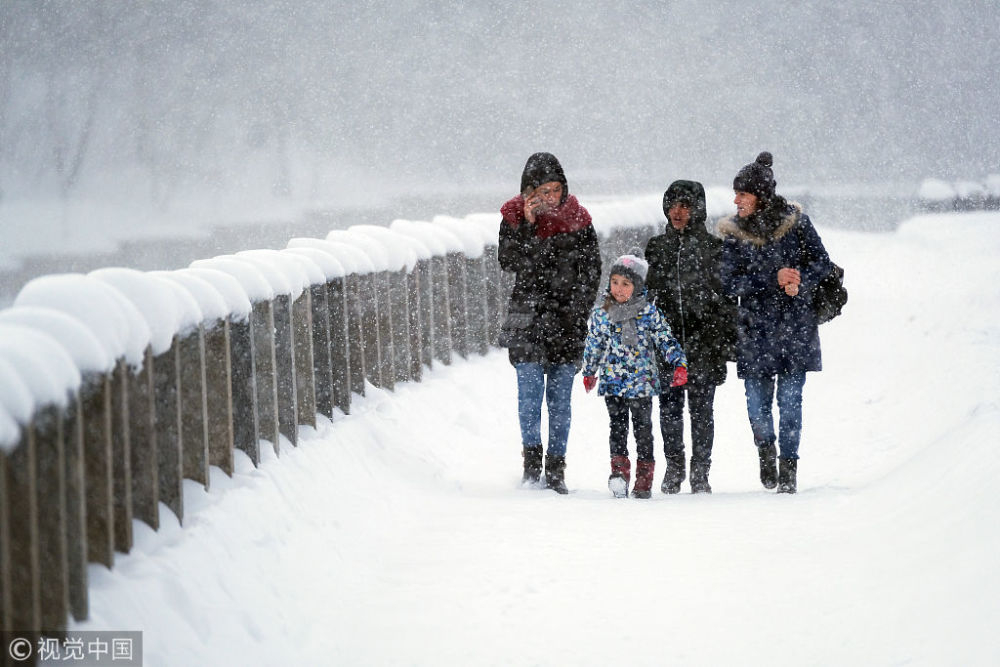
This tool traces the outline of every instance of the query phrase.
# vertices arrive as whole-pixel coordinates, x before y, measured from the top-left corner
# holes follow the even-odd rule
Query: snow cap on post
[[[326,284],[327,280],[325,271],[321,267],[319,263],[310,257],[284,249],[276,251],[282,258],[282,262],[290,259],[302,272],[306,279],[308,287]]]
[[[5,359],[0,356],[0,452],[10,452],[17,446],[21,437],[21,426],[29,422],[33,414],[35,401],[32,392],[17,370]]]
[[[82,381],[81,375],[68,351],[51,336],[34,328],[13,324],[0,324],[0,359],[6,360],[27,386],[34,400],[32,413],[39,407],[52,404],[62,408],[67,406],[71,392],[78,390]]]
[[[220,271],[229,275],[236,279],[252,304],[272,300],[276,294],[271,284],[258,268],[250,262],[238,259],[231,255],[222,255],[210,259],[196,260],[189,265],[191,269],[210,269]]]
[[[178,334],[182,326],[182,314],[176,304],[176,298],[169,285],[140,271],[127,268],[104,268],[93,271],[88,275],[113,287],[135,306],[146,322],[150,331],[150,345],[154,355],[159,355],[170,349],[174,336]]]
[[[131,367],[140,368],[144,362],[144,355],[151,338],[149,326],[135,307],[121,292],[99,280],[80,274],[57,274],[39,277],[27,283],[21,290],[15,300],[15,306],[37,306],[51,308],[66,313],[81,322],[90,329],[112,359],[124,358]]]
[[[197,307],[203,322],[208,322],[224,319],[228,316],[228,307],[220,292],[208,281],[194,274],[191,269],[185,270],[163,271],[153,271],[151,275],[171,282],[182,288],[194,301]]]
[[[228,317],[232,322],[244,322],[249,319],[252,308],[247,292],[237,279],[230,274],[217,269],[205,268],[188,268],[173,272],[178,275],[189,276],[203,281],[210,285],[217,293],[224,302],[224,313],[220,316],[224,319]],[[203,304],[203,310],[208,318],[213,311],[213,306]]]
[[[292,246],[292,242],[298,239],[292,239],[289,243],[289,247],[281,251],[283,252],[307,258],[316,264],[323,273],[327,282],[343,278],[347,273],[343,264],[331,251],[325,250],[318,247],[306,245],[302,246]]]
[[[289,295],[290,300],[295,301],[311,284],[310,278],[299,262],[277,250],[271,249],[255,249],[236,253],[235,258],[251,261],[271,280],[277,293]],[[278,276],[285,287],[279,289]]]
[[[392,222],[390,227],[393,231],[413,239],[421,248],[426,248],[427,256],[421,256],[421,259],[428,259],[435,256],[444,257],[448,252],[448,247],[437,229],[428,229],[432,226],[425,222],[416,222],[408,220],[398,219]]]
[[[460,239],[462,251],[468,259],[477,259],[483,256],[486,243],[478,227],[467,223],[460,219],[441,215],[433,217],[432,224],[445,229]]]
[[[417,254],[410,239],[388,228],[374,225],[354,225],[347,230],[367,235],[382,243],[390,257],[390,265],[396,267],[395,271],[404,270],[408,273],[414,269],[418,259]]]
[[[62,311],[51,308],[38,306],[17,306],[0,311],[0,324],[13,324],[31,328],[49,335],[59,343],[69,354],[77,368],[83,373],[107,373],[113,370],[116,361],[96,337],[91,329],[78,319]]]
[[[326,240],[332,242],[338,242],[356,248],[368,257],[371,261],[375,272],[392,271],[399,269],[390,265],[389,254],[383,244],[371,237],[355,231],[341,230],[333,230],[328,233]]]

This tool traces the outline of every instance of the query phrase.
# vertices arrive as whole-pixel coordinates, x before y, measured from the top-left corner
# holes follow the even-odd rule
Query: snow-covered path
[[[1000,663],[1000,532],[1000,448],[1000,292],[995,269],[1000,247],[1000,215],[918,217],[887,235],[821,230],[831,255],[847,269],[851,298],[844,316],[822,328],[825,371],[807,379],[798,495],[781,497],[761,489],[736,370],[718,394],[712,496],[654,494],[650,501],[612,499],[608,491],[607,418],[603,401],[576,388],[568,460],[569,496],[521,487],[513,373],[501,351],[432,370],[423,382],[358,398],[353,414],[301,432],[299,448],[283,443],[282,454],[254,469],[244,457],[232,479],[213,469],[211,493],[190,482],[183,529],[163,507],[159,534],[138,523],[134,553],[119,556],[113,571],[91,566],[91,619],[74,629],[143,630],[146,665],[581,665],[746,664],[983,665]]]

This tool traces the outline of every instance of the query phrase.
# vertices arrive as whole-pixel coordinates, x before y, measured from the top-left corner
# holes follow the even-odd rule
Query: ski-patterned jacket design
[[[626,398],[648,397],[660,394],[660,387],[655,350],[659,349],[663,359],[672,366],[687,366],[685,354],[672,333],[669,325],[660,312],[653,304],[648,304],[635,318],[638,337],[638,345],[628,346],[622,341],[622,325],[611,321],[606,310],[601,307],[594,307],[588,325],[588,335],[585,342],[583,375],[599,377],[598,396],[608,395]]]

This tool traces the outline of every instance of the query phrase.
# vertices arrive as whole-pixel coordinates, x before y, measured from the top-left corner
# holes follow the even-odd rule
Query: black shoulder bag
[[[843,283],[844,269],[831,260],[832,268],[830,272],[819,281],[814,291],[812,302],[812,308],[816,315],[818,324],[827,322],[840,315],[844,306],[848,300],[848,293]],[[800,248],[806,260],[808,260],[808,255],[801,231],[801,226],[797,223],[796,230],[798,235]]]

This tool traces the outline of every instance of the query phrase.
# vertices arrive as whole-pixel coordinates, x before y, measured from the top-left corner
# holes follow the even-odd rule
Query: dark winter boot
[[[609,489],[616,498],[626,497],[628,493],[628,488],[631,475],[631,468],[630,459],[626,456],[613,456],[611,459],[611,474],[608,481]]]
[[[684,480],[686,476],[685,467],[685,457],[683,453],[666,456],[666,470],[665,475],[661,484],[661,492],[668,494],[677,494],[680,490],[681,484]]]
[[[523,464],[523,470],[522,483],[538,484],[542,470],[542,448],[540,445],[536,447],[526,447],[522,448]]]
[[[758,451],[760,467],[760,477],[762,485],[767,489],[774,489],[777,484],[777,473],[776,462],[777,454],[774,442],[766,442],[768,443],[758,444]]]
[[[636,467],[636,475],[635,484],[631,495],[635,498],[647,499],[651,497],[651,488],[653,481],[655,464],[654,460],[647,461],[639,460]]]
[[[797,490],[797,459],[793,459],[779,458],[778,486],[777,493],[787,493],[794,494]]]
[[[712,493],[712,489],[709,483],[708,477],[710,465],[711,464],[691,461],[690,485],[692,493]]]
[[[546,487],[555,491],[560,494],[568,494],[568,489],[565,484],[564,475],[566,463],[565,456],[558,456],[547,454],[545,457],[545,483]]]

